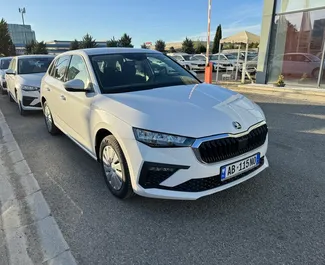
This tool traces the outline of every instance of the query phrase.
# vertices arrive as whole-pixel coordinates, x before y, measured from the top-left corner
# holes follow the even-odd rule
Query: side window
[[[69,65],[70,59],[71,56],[63,56],[59,58],[58,59],[55,63],[54,72],[53,77],[63,82],[67,81],[65,77],[66,71]]]
[[[81,57],[77,55],[73,55],[71,60],[67,75],[67,81],[75,79],[79,79],[79,80],[83,81],[85,89],[86,88],[89,86],[90,79],[88,71],[86,65],[84,61]]]
[[[54,62],[54,59],[50,66],[48,70],[48,74],[53,77],[54,77],[54,71],[55,65],[57,61],[56,59]]]

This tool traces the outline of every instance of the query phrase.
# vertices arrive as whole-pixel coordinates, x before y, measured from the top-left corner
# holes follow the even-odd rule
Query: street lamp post
[[[23,8],[19,8],[19,13],[21,13],[22,18],[23,26],[25,26],[24,17],[25,12],[26,14],[26,10],[24,6]],[[25,45],[27,45],[27,39],[25,29],[25,27],[23,27],[24,29],[24,35],[25,41]]]

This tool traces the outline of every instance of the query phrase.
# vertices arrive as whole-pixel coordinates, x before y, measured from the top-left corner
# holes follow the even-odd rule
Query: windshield
[[[100,86],[102,93],[118,93],[143,90],[171,86],[195,84],[201,83],[181,66],[168,57],[162,54],[150,53],[122,53],[120,54],[107,54],[90,56],[92,64]]]
[[[305,56],[313,62],[320,62],[321,61],[320,58],[317,57],[317,56],[310,54],[308,54]]]
[[[238,58],[232,54],[225,54],[226,58],[229,60],[234,60]]]
[[[189,61],[191,58],[191,56],[187,55],[182,55],[184,59],[184,60]]]
[[[44,73],[47,71],[48,67],[52,61],[54,59],[51,57],[32,57],[30,58],[23,58],[19,59],[18,64],[18,74],[27,74],[40,73]]]
[[[218,60],[218,56],[216,55],[210,55],[209,58],[209,60]]]
[[[9,67],[9,65],[11,61],[11,59],[2,59],[0,62],[0,69],[8,69]]]

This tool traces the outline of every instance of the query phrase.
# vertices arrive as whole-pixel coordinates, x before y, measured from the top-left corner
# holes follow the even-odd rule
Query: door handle
[[[46,87],[46,90],[49,92],[52,90],[48,87]]]
[[[66,97],[63,95],[60,96],[61,100],[66,100]]]

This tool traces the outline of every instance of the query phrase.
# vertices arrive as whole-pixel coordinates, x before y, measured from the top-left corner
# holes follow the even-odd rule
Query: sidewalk
[[[242,85],[221,85],[239,93],[263,95],[273,97],[280,97],[286,99],[303,100],[315,102],[320,103],[325,103],[325,89],[308,88],[296,87],[275,87],[271,85],[247,84]]]
[[[74,265],[76,263],[64,238],[44,198],[41,190],[35,178],[22,154],[18,145],[0,110],[0,265],[32,265],[36,264],[59,265]]]

